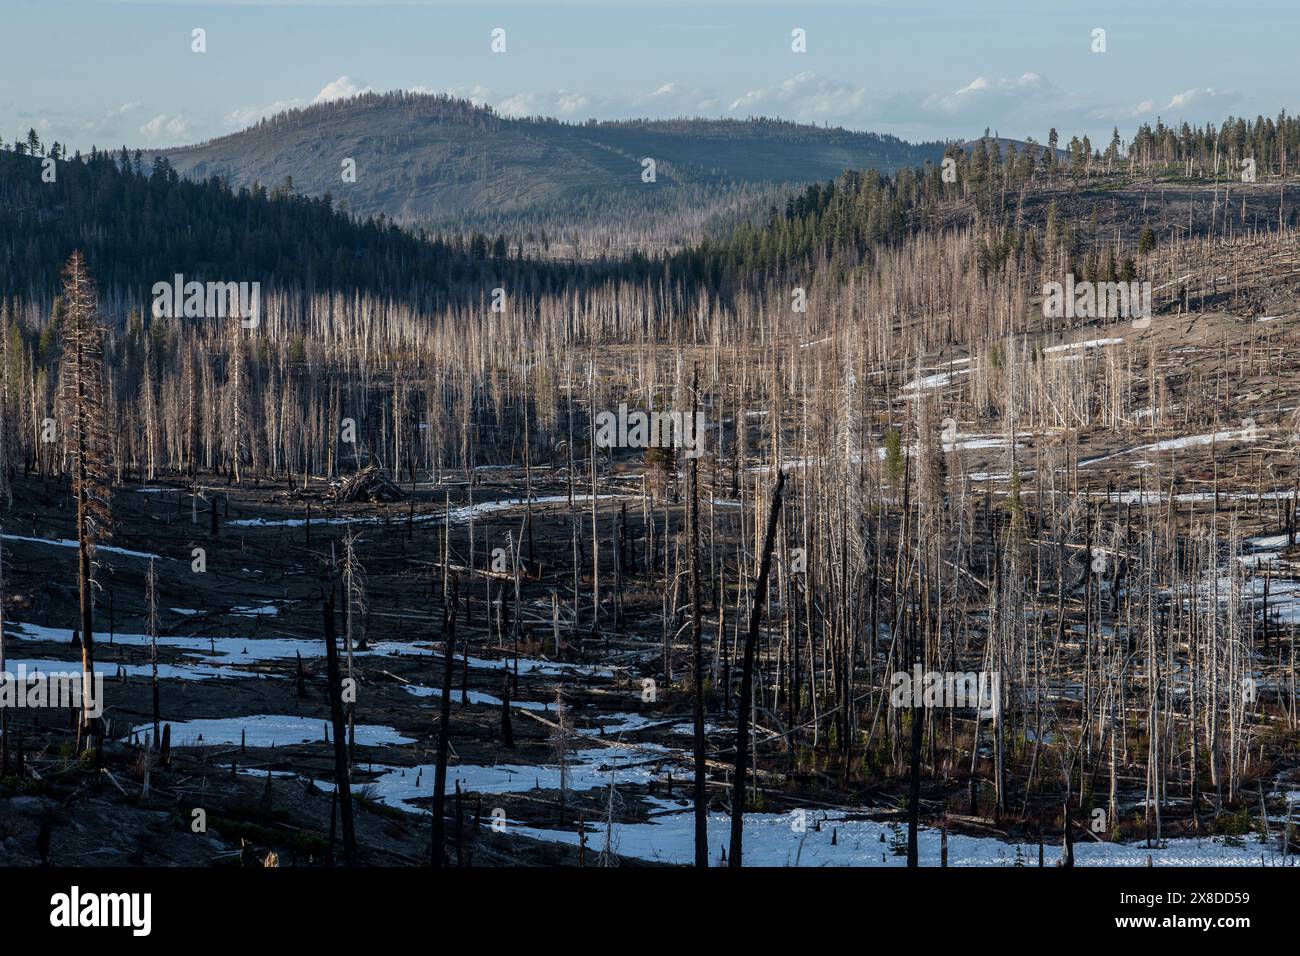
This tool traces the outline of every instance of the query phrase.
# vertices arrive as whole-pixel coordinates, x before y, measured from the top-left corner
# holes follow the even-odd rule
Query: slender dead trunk
[[[445,829],[444,812],[446,768],[448,750],[456,619],[459,587],[459,578],[452,578],[449,603],[444,606],[443,625],[444,654],[440,709],[440,717],[433,799],[433,828],[431,858],[431,865],[436,868],[443,867],[445,860]]]
[[[693,696],[694,712],[693,716],[695,851],[695,866],[701,868],[708,867],[707,805],[707,771],[705,751],[704,712],[704,671],[702,641],[699,528],[698,458],[692,458],[690,468],[690,577],[692,612],[692,639],[694,692]]]
[[[6,777],[9,773],[8,725],[7,717],[8,708],[0,706],[0,777]],[[3,543],[4,539],[0,538],[0,680],[4,679],[5,667],[4,607]]]
[[[350,777],[346,741],[346,727],[343,715],[343,693],[336,641],[337,637],[334,616],[334,594],[332,590],[325,603],[325,628],[327,664],[336,783],[344,848],[345,865],[351,867],[356,865],[356,844],[350,792]]]
[[[157,638],[159,625],[155,560],[150,558],[147,581],[148,629],[151,646],[151,669],[153,734],[151,738],[151,748],[160,747],[160,692],[158,672]],[[0,662],[0,670],[4,666]]]
[[[736,869],[742,865],[742,845],[746,779],[749,744],[749,723],[752,704],[752,690],[755,653],[763,607],[766,602],[766,592],[781,505],[785,474],[778,465],[778,477],[771,496],[759,573],[754,590],[748,629],[743,654],[740,698],[738,704],[736,751],[732,798],[729,866]]]

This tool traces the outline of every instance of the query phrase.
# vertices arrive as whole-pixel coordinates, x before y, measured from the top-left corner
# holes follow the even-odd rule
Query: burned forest
[[[675,868],[1273,868],[1295,866],[1300,827],[1300,516],[1300,121],[1287,113],[1181,121],[1145,108],[1096,142],[1064,107],[1059,125],[955,137],[922,109],[907,138],[802,117],[791,94],[750,94],[754,112],[639,113],[598,98],[547,113],[545,99],[373,89],[343,75],[315,100],[282,98],[233,132],[155,121],[122,148],[52,136],[17,110],[0,139],[0,866],[6,870],[135,869],[455,870],[536,867],[657,872]],[[531,35],[508,25],[476,55],[514,57]],[[1086,55],[1106,53],[1106,31],[1082,31]],[[796,27],[778,46],[830,39]]]

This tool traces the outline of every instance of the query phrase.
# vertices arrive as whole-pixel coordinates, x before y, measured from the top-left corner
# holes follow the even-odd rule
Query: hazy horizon
[[[543,115],[565,120],[765,117],[895,135],[910,142],[976,138],[987,128],[1007,138],[1045,140],[1049,128],[1105,142],[1116,126],[1125,140],[1143,123],[1222,122],[1227,115],[1274,116],[1285,108],[1294,70],[1284,48],[1289,26],[1300,26],[1300,12],[1269,0],[1251,0],[1226,8],[1204,0],[1177,5],[1100,2],[1078,11],[1046,10],[1026,0],[998,0],[955,11],[936,1],[740,5],[733,2],[592,5],[578,2],[503,5],[488,9],[460,3],[302,0],[258,5],[238,2],[111,2],[17,0],[7,4],[5,32],[0,37],[0,136],[9,141],[33,126],[44,140],[73,148],[170,148],[228,135],[282,110],[363,92],[400,89],[460,96],[509,116]],[[1221,53],[1237,41],[1250,44],[1252,56],[1227,59]],[[492,52],[492,30],[505,29],[505,53]],[[206,53],[191,51],[193,30],[205,30]],[[804,30],[806,53],[792,50],[795,29]],[[1094,52],[1096,29],[1105,30],[1105,52]],[[50,50],[59,50],[58,70],[49,69]]]

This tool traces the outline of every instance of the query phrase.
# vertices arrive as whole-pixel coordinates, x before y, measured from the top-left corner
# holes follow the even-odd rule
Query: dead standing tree
[[[97,321],[97,292],[80,250],[73,253],[64,269],[64,350],[62,376],[63,417],[66,453],[71,457],[72,489],[77,506],[77,533],[79,556],[79,588],[83,683],[82,703],[83,715],[78,734],[78,749],[82,732],[90,730],[94,663],[92,563],[97,542],[108,538],[111,516],[107,475],[107,440],[104,404],[103,328]]]
[[[9,776],[8,730],[7,721],[8,708],[0,708],[0,777]],[[4,578],[3,555],[3,539],[0,537],[0,675],[5,671],[4,607]]]
[[[150,557],[146,580],[146,603],[147,607],[146,628],[150,640],[151,654],[151,674],[153,733],[151,739],[151,749],[160,747],[160,697],[158,667],[157,640],[160,627],[155,559]]]
[[[445,865],[445,789],[454,660],[456,617],[459,600],[459,579],[453,576],[450,586],[450,597],[444,607],[443,626],[444,653],[440,705],[439,727],[432,812],[433,818],[431,853],[431,865],[437,869]]]
[[[708,867],[707,808],[707,771],[705,745],[704,695],[704,672],[702,642],[699,519],[698,457],[692,457],[690,465],[690,576],[692,619],[693,689],[693,743],[694,783],[695,863],[696,867]],[[698,375],[692,381],[693,412],[698,412]]]
[[[366,573],[356,553],[357,531],[351,530],[344,539],[343,577],[345,606],[345,625],[344,634],[347,677],[353,680],[353,648],[365,649],[364,635],[360,646],[355,642],[353,624],[354,606],[364,619],[369,616],[366,600]],[[350,762],[355,754],[355,703],[349,702],[347,709],[348,749]]]
[[[340,813],[345,865],[352,868],[356,863],[356,841],[353,820],[350,787],[350,773],[346,742],[346,731],[343,713],[343,687],[338,658],[336,626],[334,616],[334,594],[332,590],[324,605],[328,681],[336,782],[337,803]]]
[[[763,607],[766,602],[766,592],[782,499],[786,472],[778,467],[778,473],[769,508],[759,573],[754,590],[748,630],[744,647],[740,696],[737,708],[738,712],[735,769],[733,784],[729,866],[735,868],[741,865],[747,760],[749,745],[749,722],[752,705],[752,689],[755,654]]]

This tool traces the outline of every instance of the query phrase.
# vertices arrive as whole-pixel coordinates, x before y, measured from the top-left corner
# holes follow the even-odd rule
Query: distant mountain
[[[1000,158],[1004,155],[1008,147],[1013,147],[1018,154],[1032,147],[1036,159],[1048,148],[1044,145],[1037,143],[1031,144],[1027,141],[1003,137],[985,136],[976,139],[963,142],[960,147],[967,152],[973,151],[977,146],[986,143],[991,147],[996,147],[996,153]],[[1068,158],[1068,151],[1058,148],[1056,154],[1058,159]]]
[[[194,146],[161,151],[183,177],[224,177],[233,186],[279,187],[290,179],[295,190],[311,196],[330,195],[346,208],[364,215],[381,213],[399,222],[434,227],[516,231],[553,226],[644,214],[663,218],[684,217],[699,225],[704,215],[767,200],[774,187],[832,180],[847,168],[874,168],[882,172],[941,159],[943,143],[911,144],[892,136],[764,119],[589,122],[578,124],[540,118],[508,119],[463,100],[441,96],[396,92],[361,96],[282,113],[241,132]],[[356,160],[356,183],[343,182],[343,160]],[[645,158],[655,161],[655,182],[642,181]]]

